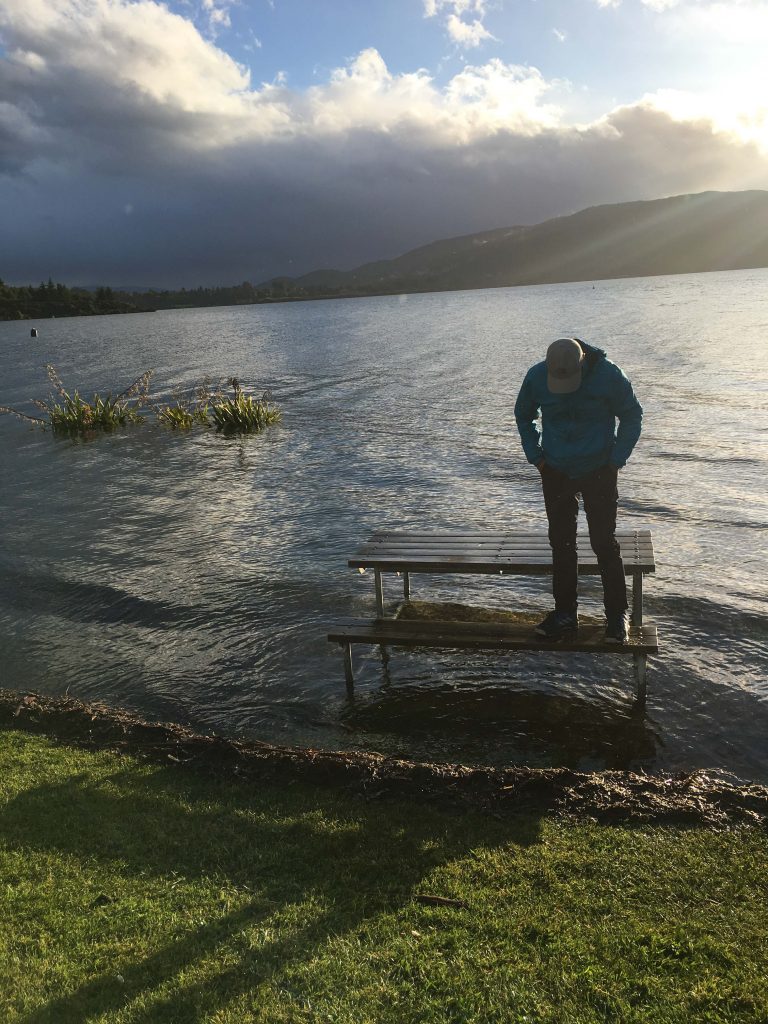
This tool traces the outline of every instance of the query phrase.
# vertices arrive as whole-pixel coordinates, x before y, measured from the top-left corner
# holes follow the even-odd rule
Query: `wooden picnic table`
[[[632,611],[629,643],[624,646],[605,642],[600,626],[582,626],[577,636],[564,641],[549,641],[535,635],[530,625],[516,623],[424,622],[385,618],[383,574],[397,574],[402,577],[404,600],[411,599],[411,574],[551,575],[552,557],[547,535],[541,531],[523,530],[493,531],[469,529],[446,531],[376,531],[348,561],[349,567],[374,571],[377,618],[372,621],[351,620],[340,624],[328,637],[344,646],[347,689],[353,691],[351,643],[364,643],[407,647],[432,646],[504,650],[553,650],[598,653],[631,654],[634,658],[638,701],[645,700],[647,655],[658,651],[657,629],[643,623],[643,575],[656,571],[651,531],[647,528],[621,528],[616,531],[626,574],[632,577]],[[578,573],[599,575],[599,566],[586,533],[577,533]]]

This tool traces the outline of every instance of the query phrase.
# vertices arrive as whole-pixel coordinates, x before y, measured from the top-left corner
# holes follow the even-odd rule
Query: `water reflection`
[[[428,687],[414,682],[391,685],[391,677],[383,675],[384,686],[377,692],[352,699],[342,715],[342,721],[352,732],[412,738],[424,751],[433,750],[445,758],[446,752],[460,750],[478,763],[526,763],[534,765],[555,764],[576,768],[635,769],[653,764],[660,740],[645,713],[629,699],[624,708],[571,693],[503,687],[487,680],[468,687],[434,683]]]

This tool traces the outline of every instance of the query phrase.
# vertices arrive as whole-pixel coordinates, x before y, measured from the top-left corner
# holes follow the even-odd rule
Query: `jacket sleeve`
[[[530,378],[531,378],[530,370],[524,380],[514,407],[514,413],[524,452],[527,459],[530,463],[535,464],[543,458],[540,442],[540,436],[534,425],[539,413],[539,406],[534,396]]]
[[[631,383],[617,366],[611,386],[611,401],[612,409],[619,422],[615,443],[610,458],[610,463],[618,468],[622,468],[628,460],[641,434],[643,410],[633,391]]]

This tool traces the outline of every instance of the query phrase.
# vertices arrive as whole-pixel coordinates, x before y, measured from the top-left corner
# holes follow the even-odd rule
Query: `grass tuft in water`
[[[67,391],[55,367],[48,363],[46,370],[49,381],[55,393],[49,396],[49,400],[34,400],[33,403],[46,417],[35,417],[5,406],[0,406],[0,412],[10,414],[58,432],[85,434],[94,431],[109,431],[127,424],[139,422],[144,418],[137,410],[147,402],[150,381],[153,371],[148,369],[138,377],[123,391],[114,397],[111,392],[103,397],[95,392],[89,400],[84,399],[77,390],[71,393]]]
[[[157,412],[157,417],[159,422],[174,429],[191,429],[195,424],[208,425],[207,409],[190,409],[178,404],[160,408]]]
[[[76,390],[71,393],[67,391],[55,367],[49,364],[46,369],[53,392],[47,400],[33,400],[33,404],[43,413],[44,417],[33,416],[8,406],[0,406],[0,411],[54,431],[80,434],[110,430],[145,419],[138,410],[149,402],[149,386],[153,371],[147,370],[122,392],[113,397],[111,392],[104,397],[95,392],[88,401]],[[190,395],[175,391],[172,402],[165,405],[152,404],[152,408],[159,423],[176,430],[187,430],[196,425],[212,426],[224,434],[255,433],[280,420],[282,415],[267,391],[259,398],[245,394],[236,378],[231,378],[225,383],[233,389],[230,397],[220,386],[213,389],[207,377]]]
[[[232,378],[227,382],[233,388],[233,396],[229,397],[223,394],[215,396],[210,406],[210,415],[214,426],[222,433],[249,433],[261,431],[267,426],[279,422],[281,415],[279,410],[271,401],[269,394],[265,392],[260,399],[245,395],[236,379]]]

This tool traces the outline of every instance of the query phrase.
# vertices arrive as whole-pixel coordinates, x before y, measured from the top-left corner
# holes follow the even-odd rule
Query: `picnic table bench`
[[[498,622],[418,621],[385,617],[383,575],[388,573],[402,576],[404,601],[411,599],[411,574],[551,575],[553,558],[546,533],[516,530],[493,532],[469,529],[446,532],[376,532],[348,561],[348,566],[362,570],[373,569],[377,616],[372,620],[344,620],[328,634],[328,639],[343,646],[346,686],[351,695],[354,687],[351,648],[354,643],[404,647],[435,647],[486,650],[577,652],[633,656],[638,703],[646,698],[647,655],[658,652],[657,628],[643,623],[643,575],[656,571],[651,531],[646,528],[616,530],[626,574],[632,577],[631,627],[627,645],[605,642],[601,625],[581,625],[578,634],[560,641],[549,641],[536,635],[531,624]],[[577,534],[578,573],[599,575],[599,567],[586,533]]]

